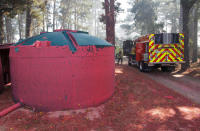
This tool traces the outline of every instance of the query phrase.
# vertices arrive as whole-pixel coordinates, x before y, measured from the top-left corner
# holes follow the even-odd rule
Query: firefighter
[[[121,50],[120,50],[118,54],[118,65],[121,60],[121,65],[123,61],[123,54]]]
[[[131,53],[130,53],[132,57],[132,59],[136,60],[135,59],[136,55],[136,47],[134,45],[131,50]]]

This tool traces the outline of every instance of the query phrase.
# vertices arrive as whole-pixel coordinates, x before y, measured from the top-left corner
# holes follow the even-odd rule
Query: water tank
[[[77,109],[92,106],[96,106],[104,102],[111,97],[114,91],[114,47],[105,41],[92,36],[85,32],[68,30],[58,30],[48,33],[42,33],[38,35],[19,42],[10,48],[10,63],[13,97],[16,102],[20,102],[25,105],[40,111],[54,111],[70,109]]]

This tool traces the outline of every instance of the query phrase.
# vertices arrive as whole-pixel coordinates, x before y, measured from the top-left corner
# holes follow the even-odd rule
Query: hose
[[[21,103],[16,103],[18,104],[15,104],[7,108],[0,112],[0,118],[4,116],[13,111],[22,106]]]

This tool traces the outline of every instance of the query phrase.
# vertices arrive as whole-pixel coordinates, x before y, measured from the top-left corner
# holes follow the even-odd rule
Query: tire
[[[144,72],[144,62],[139,62],[139,70],[142,72]]]
[[[165,67],[161,67],[161,70],[164,72],[171,72],[175,70],[175,67],[171,66],[167,66]]]
[[[142,61],[138,63],[139,70],[142,72],[151,72],[152,71],[152,67],[150,67],[145,63]]]
[[[167,72],[171,72],[175,71],[175,66],[169,66]]]
[[[128,61],[128,65],[131,66],[132,66],[130,58]]]
[[[3,87],[0,87],[0,94],[3,93],[4,89]]]
[[[131,56],[128,56],[128,65],[131,66],[132,66],[132,63]]]
[[[167,72],[167,67],[161,67],[162,72]]]

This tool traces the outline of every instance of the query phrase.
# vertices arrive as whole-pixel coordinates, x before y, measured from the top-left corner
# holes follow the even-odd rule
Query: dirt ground
[[[17,110],[0,119],[0,131],[7,131],[11,130],[16,131],[56,131],[104,131],[200,131],[200,105],[196,104],[190,100],[185,97],[166,87],[165,85],[154,80],[147,75],[138,71],[138,69],[125,65],[116,66],[115,75],[116,79],[116,83],[115,92],[109,100],[103,104],[97,107],[90,108],[72,111],[73,110],[66,111],[50,112],[46,113],[42,112],[34,112],[28,109],[24,108],[17,109]],[[4,93],[0,95],[0,110],[8,106],[13,104],[11,97],[11,91],[8,87]]]
[[[169,73],[163,72],[159,70],[155,70],[144,74],[153,80],[176,92],[186,97],[199,104],[200,104],[200,64],[196,63],[197,64],[192,64],[191,68],[190,68],[184,72],[179,72],[180,68],[178,67],[175,72]]]
[[[200,79],[200,59],[199,57],[198,62],[191,64],[191,67],[187,70],[184,72],[179,73],[180,67],[180,65],[178,66],[176,72],[175,70],[174,74],[178,74],[188,76],[195,78]]]

